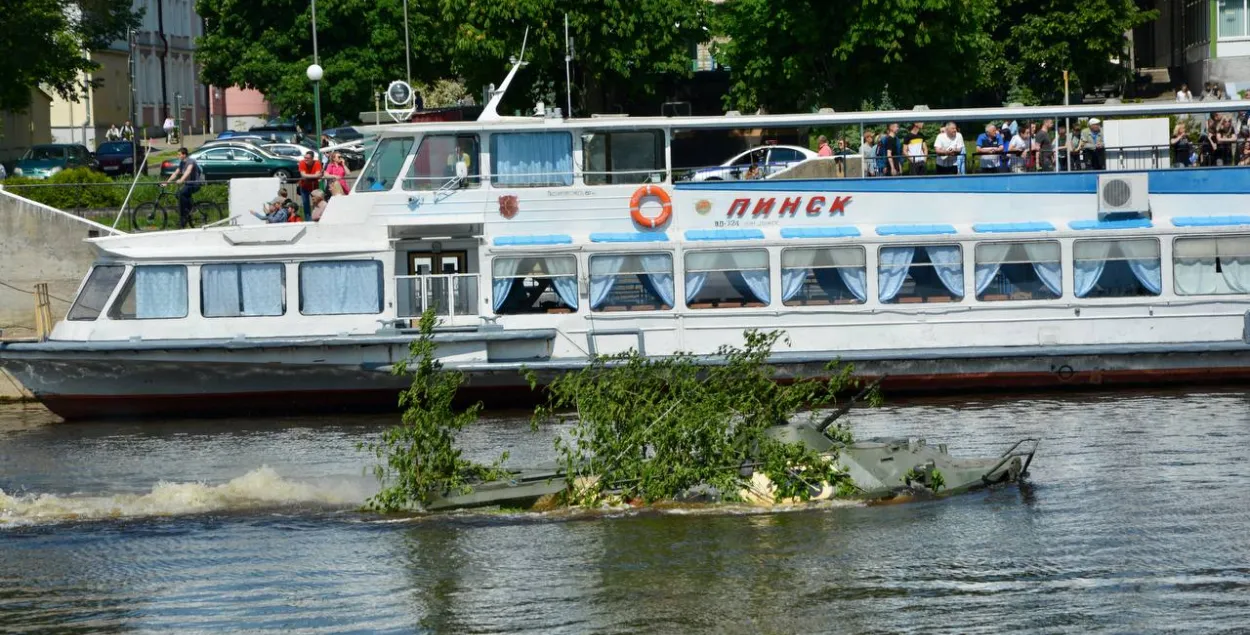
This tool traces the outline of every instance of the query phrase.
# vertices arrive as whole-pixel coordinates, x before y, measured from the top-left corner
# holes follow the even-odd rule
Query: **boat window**
[[[1074,268],[1074,295],[1081,298],[1100,298],[1146,296],[1155,296],[1161,293],[1161,267],[1159,242],[1155,239],[1123,239],[1119,240],[1079,240],[1074,242],[1073,252]]]
[[[799,248],[785,249],[782,253],[782,300],[788,306],[805,305],[858,304],[866,301],[866,259],[863,247],[838,247],[834,248]]]
[[[517,133],[495,134],[490,137],[492,184],[508,187],[546,187],[569,186],[573,184],[572,153],[572,135],[564,132],[543,132],[539,133]]]
[[[528,256],[495,258],[492,265],[492,290],[494,311],[498,314],[555,313],[574,313],[578,307],[578,295],[575,256],[563,256]]]
[[[477,187],[480,183],[480,149],[477,135],[463,134],[461,135],[428,135],[423,138],[403,184],[404,190],[436,190],[448,187]]]
[[[879,273],[878,288],[879,298],[882,303],[932,303],[961,301],[964,294],[964,277],[961,246],[955,245],[930,245],[926,246],[882,246],[879,251]]]
[[[626,311],[665,310],[673,308],[675,300],[672,254],[664,253],[628,254],[595,255],[590,258],[590,306],[593,311]]]
[[[975,283],[976,299],[983,301],[995,301],[1056,299],[1062,296],[1062,273],[1059,243],[1054,241],[998,242],[977,244],[975,248]]]
[[[690,309],[748,307],[760,307],[768,305],[771,301],[768,252],[764,250],[744,250],[740,251],[704,251],[688,252],[685,256],[685,297],[687,305]]]
[[[414,144],[414,139],[407,137],[383,138],[377,145],[367,164],[360,174],[352,192],[367,191],[383,191],[391,189],[401,170],[406,158],[411,151]]]
[[[279,316],[285,314],[285,266],[277,263],[208,264],[201,267],[201,309],[203,317]]]
[[[382,287],[383,281],[382,262],[375,260],[353,261],[318,261],[304,262],[299,265],[300,313],[308,315],[378,314],[382,311],[383,294]]]
[[[663,132],[659,130],[642,130],[636,131],[602,132],[587,132],[582,135],[583,155],[583,178],[586,185],[659,183],[664,181],[666,169]]]
[[[1177,238],[1173,245],[1174,290],[1179,295],[1250,294],[1250,236],[1233,236],[1235,237]]]
[[[161,319],[184,318],[188,313],[188,288],[186,267],[182,265],[141,265],[135,267],[121,293],[110,311],[110,317],[117,320],[136,319]]]
[[[67,320],[74,321],[92,321],[98,318],[111,294],[124,274],[125,267],[121,265],[96,265],[89,274],[86,281],[67,315]]]

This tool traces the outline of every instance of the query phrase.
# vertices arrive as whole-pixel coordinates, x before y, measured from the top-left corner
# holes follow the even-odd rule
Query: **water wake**
[[[366,495],[350,483],[331,486],[294,481],[282,478],[273,468],[262,466],[223,484],[160,482],[148,493],[106,495],[102,496],[76,495],[59,496],[50,494],[10,495],[0,489],[0,526],[38,524],[71,521],[176,516],[212,512],[240,511],[297,506],[337,507],[361,504]]]

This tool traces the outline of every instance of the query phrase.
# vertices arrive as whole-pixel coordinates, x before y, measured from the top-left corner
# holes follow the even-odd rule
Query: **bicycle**
[[[170,216],[174,216],[176,226],[179,212],[177,197],[171,189],[161,184],[161,192],[155,200],[143,203],[131,209],[130,215],[131,225],[135,231],[144,232],[168,229]],[[224,217],[221,204],[208,201],[193,202],[188,228],[200,227]],[[168,207],[169,199],[172,199],[172,207]]]

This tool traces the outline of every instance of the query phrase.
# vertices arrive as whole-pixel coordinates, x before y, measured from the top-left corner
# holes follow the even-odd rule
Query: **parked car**
[[[46,179],[63,170],[82,167],[94,168],[98,167],[93,155],[82,144],[44,144],[33,146],[27,150],[17,162],[11,176],[38,179]]]
[[[247,135],[259,137],[271,143],[298,143],[304,138],[299,129],[293,125],[281,125],[279,126],[255,126],[249,129]]]
[[[146,153],[151,148],[145,148],[132,141],[110,141],[102,144],[98,147],[95,156],[101,171],[108,175],[112,176],[124,174],[133,175],[138,171],[143,171]]]
[[[351,127],[340,127],[323,130],[323,135],[328,137],[335,143],[343,143],[363,139],[363,134]]]
[[[233,138],[250,135],[252,133],[241,131],[227,130],[222,132],[217,135],[216,139],[220,140]]]
[[[189,155],[198,162],[207,181],[219,181],[238,178],[276,176],[285,181],[298,176],[297,160],[275,155],[259,147],[244,143],[214,143],[201,147]],[[161,176],[166,178],[174,172],[180,162],[176,157],[161,163]]]
[[[293,158],[298,161],[303,159],[306,153],[314,150],[303,145],[285,143],[272,143],[261,146],[266,150],[276,155],[286,157]],[[328,164],[328,157],[323,153],[318,152],[317,155],[324,166]]]
[[[760,169],[760,178],[766,178],[789,167],[818,156],[816,152],[800,146],[778,145],[770,145],[753,148],[734,156],[719,166],[694,170],[687,178],[691,181],[709,181],[738,180],[744,178],[753,163]]]
[[[243,144],[257,147],[261,147],[270,142],[260,137],[251,135],[241,134],[241,135],[232,137],[225,139],[215,139],[207,141],[196,150],[214,146],[238,144]]]

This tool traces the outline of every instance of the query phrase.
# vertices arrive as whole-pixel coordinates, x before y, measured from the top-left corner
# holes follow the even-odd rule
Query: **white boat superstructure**
[[[799,128],[885,122],[1022,120],[1091,115],[1110,120],[1180,113],[1192,103],[908,112],[684,118],[500,118],[490,121],[387,126],[349,196],[333,198],[320,222],[268,225],[242,214],[229,226],[92,239],[100,258],[49,341],[0,347],[0,362],[54,409],[69,417],[324,403],[390,402],[403,382],[388,371],[406,352],[414,318],[433,307],[443,319],[439,349],[445,363],[497,397],[526,386],[516,371],[523,365],[549,373],[581,366],[592,356],[634,348],[648,355],[713,354],[721,345],[740,343],[744,329],[782,329],[790,335],[775,359],[787,373],[817,373],[830,359],[853,361],[864,375],[889,374],[897,388],[996,387],[1221,379],[1250,375],[1245,334],[1250,292],[1250,169],[1203,168],[863,178],[828,166],[859,159],[815,158],[763,180],[686,182],[674,179],[673,141],[690,130]],[[1250,110],[1250,102],[1224,102],[1220,110]]]

